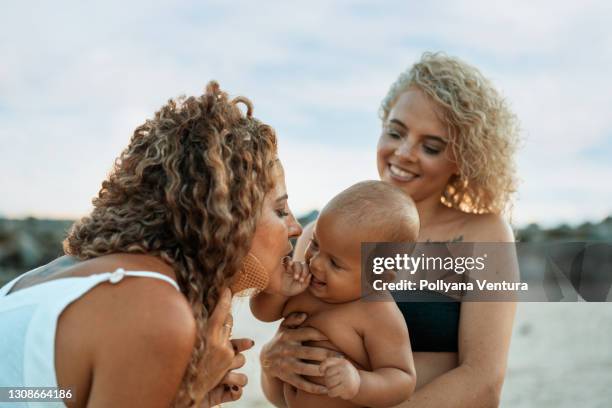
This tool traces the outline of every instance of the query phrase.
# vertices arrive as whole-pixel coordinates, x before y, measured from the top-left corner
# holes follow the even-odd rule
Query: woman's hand
[[[304,313],[291,313],[282,323],[273,339],[264,346],[260,355],[261,365],[266,374],[279,379],[309,393],[318,394],[326,394],[328,389],[324,386],[307,381],[302,375],[315,377],[322,376],[319,364],[306,363],[301,360],[316,361],[320,362],[332,357],[342,357],[339,353],[324,348],[303,346],[302,341],[322,341],[327,339],[321,332],[311,327],[297,328],[308,316]]]
[[[236,364],[236,358],[244,358],[234,347],[230,339],[233,321],[230,311],[232,295],[230,289],[225,289],[221,295],[214,310],[208,320],[206,330],[206,345],[204,355],[200,362],[200,369],[206,372],[205,381],[203,389],[205,395],[209,394],[213,389],[219,385],[232,366]]]
[[[248,379],[245,374],[232,372],[245,364],[245,358],[242,352],[251,348],[255,343],[250,339],[232,339],[231,342],[236,354],[231,365],[229,370],[218,385],[209,392],[200,408],[209,408],[227,402],[235,401],[241,398],[244,386],[246,386]]]

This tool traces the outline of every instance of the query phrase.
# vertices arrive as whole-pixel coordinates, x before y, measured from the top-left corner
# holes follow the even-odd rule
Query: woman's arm
[[[186,301],[177,297],[176,290],[165,283],[153,282],[143,279],[133,279],[113,288],[113,304],[106,305],[95,318],[100,324],[98,338],[92,349],[93,372],[89,398],[87,406],[91,408],[104,407],[131,407],[136,406],[159,407],[168,407],[176,395],[183,375],[189,362],[196,338],[196,327],[192,312]],[[145,290],[156,302],[149,301],[139,294]]]
[[[461,306],[458,346],[458,366],[436,378],[416,391],[410,400],[398,406],[397,408],[437,408],[442,407],[465,408],[483,408],[496,407],[500,404],[501,391],[504,379],[516,306],[514,302],[464,302]],[[474,226],[475,234],[468,235],[470,242],[515,242],[511,228],[501,217],[493,215],[481,215]]]
[[[186,369],[190,361],[196,337],[196,325],[191,308],[182,294],[167,284],[149,279],[130,279],[113,288],[112,301],[106,302],[95,317],[98,326],[91,349],[92,371],[92,382],[87,406],[91,408],[102,407],[126,407],[141,406],[167,408],[175,397]],[[228,318],[231,302],[231,295],[227,289],[209,318],[206,330],[207,346],[202,362],[207,368],[209,374],[201,385],[205,393],[214,388],[226,375],[230,368],[240,362],[229,341],[229,329],[224,325]]]
[[[282,313],[285,305],[288,299],[288,297],[282,295],[263,292],[260,292],[250,298],[250,308],[253,315],[259,320],[265,322],[271,322],[276,321],[282,318]]]
[[[444,407],[463,408],[485,408],[498,407],[503,383],[515,309],[515,303],[487,302],[462,303],[459,334],[459,366],[443,374],[416,391],[412,398],[407,402],[398,406],[398,408],[440,408]]]

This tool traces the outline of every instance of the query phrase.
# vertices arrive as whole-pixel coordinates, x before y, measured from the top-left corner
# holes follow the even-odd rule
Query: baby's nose
[[[308,265],[310,269],[318,272],[322,272],[323,270],[320,257],[318,254],[310,258]]]

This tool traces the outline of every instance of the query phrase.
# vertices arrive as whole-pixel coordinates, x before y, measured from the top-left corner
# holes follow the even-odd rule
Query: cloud
[[[559,220],[596,217],[612,208],[593,199],[611,201],[606,189],[594,181],[610,175],[612,165],[593,153],[610,148],[612,83],[608,71],[612,61],[612,36],[606,28],[611,9],[606,1],[513,3],[472,1],[430,3],[353,1],[314,1],[303,7],[285,2],[125,2],[111,1],[102,3],[62,2],[14,3],[4,8],[0,23],[0,35],[11,40],[0,42],[0,142],[3,147],[0,163],[3,190],[9,192],[0,204],[0,212],[12,215],[41,214],[79,214],[87,211],[91,197],[135,127],[173,95],[198,93],[209,79],[216,78],[226,90],[252,98],[257,116],[276,127],[295,209],[319,207],[337,191],[360,178],[375,178],[374,149],[380,126],[376,110],[391,82],[426,50],[444,50],[479,67],[506,95],[522,122],[526,141],[518,157],[523,185],[515,219]],[[564,200],[558,196],[569,184],[575,190]],[[549,209],[560,199],[564,211]],[[550,177],[541,169],[552,169]]]
[[[375,147],[376,139],[372,145],[361,147],[347,146],[343,149],[333,149],[325,144],[305,143],[289,141],[280,143],[279,150],[279,156],[284,166],[289,198],[289,203],[292,210],[297,216],[314,209],[320,210],[330,199],[342,190],[359,181],[370,179],[378,179],[375,156]]]

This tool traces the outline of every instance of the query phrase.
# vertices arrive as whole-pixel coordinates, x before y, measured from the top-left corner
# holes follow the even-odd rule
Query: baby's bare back
[[[306,291],[301,294],[290,299],[286,305],[283,314],[285,316],[293,312],[302,312],[307,313],[308,317],[301,327],[312,327],[318,329],[327,337],[328,341],[307,342],[303,345],[327,348],[342,353],[357,369],[372,370],[363,339],[364,327],[364,319],[368,318],[367,309],[369,303],[358,300],[339,304],[325,303]],[[357,407],[351,402],[336,398],[312,394],[299,390],[288,384],[284,384],[284,391],[286,403],[289,408],[315,407],[319,408],[336,407],[342,408]],[[304,377],[309,381],[319,384],[325,385],[324,377]]]

